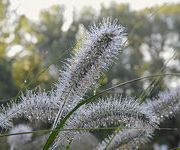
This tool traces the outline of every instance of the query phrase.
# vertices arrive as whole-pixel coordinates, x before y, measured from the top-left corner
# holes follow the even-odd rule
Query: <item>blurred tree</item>
[[[36,78],[37,75],[42,72],[44,67],[45,67],[42,62],[43,62],[43,56],[39,55],[39,54],[36,49],[35,45],[37,41],[36,33],[35,31],[36,29],[34,23],[33,23],[24,16],[20,16],[16,21],[16,24],[14,32],[15,35],[12,44],[11,49],[12,51],[14,46],[20,45],[21,49],[19,53],[15,53],[17,54],[12,58],[14,59],[13,64],[12,73],[13,71],[13,77],[17,86],[21,88],[22,88]],[[36,86],[39,85],[44,89],[49,89],[51,88],[50,83],[52,82],[53,78],[48,72],[46,72],[42,74],[32,86],[31,88]]]
[[[11,63],[12,63],[10,59],[7,58],[6,53],[6,49],[8,46],[8,37],[10,36],[10,32],[7,25],[8,25],[8,21],[6,18],[9,14],[9,1],[6,1],[0,0],[0,103],[2,103],[3,98],[4,99],[10,98],[16,94],[17,93],[17,89],[15,85],[13,80],[12,75],[11,68],[12,70]],[[5,101],[3,101],[3,102],[7,102]]]
[[[88,28],[88,27],[96,21],[99,17],[97,11],[96,13],[96,9],[95,11],[92,7],[84,7],[81,11],[77,18],[74,19],[75,22],[76,20],[76,24],[82,24],[87,30]]]
[[[70,47],[72,50],[72,46],[74,46],[75,42],[75,36],[78,29],[78,27],[74,22],[72,23],[67,31],[64,31],[63,28],[62,28],[65,22],[64,15],[64,7],[62,6],[53,6],[47,10],[42,11],[40,15],[40,21],[37,25],[36,31],[36,35],[37,41],[36,46],[37,50],[40,54],[44,56],[44,60],[45,64],[48,64],[52,62],[53,61],[66,50],[68,50]]]
[[[14,83],[14,81],[12,77],[12,73],[11,68],[12,70],[11,63],[12,62],[10,62],[6,59],[2,57],[0,57],[0,104],[1,102],[3,103],[7,102],[6,100],[12,97],[17,93],[17,89]]]
[[[37,53],[35,45],[37,41],[34,22],[33,23],[24,16],[18,16],[15,11],[9,8],[10,4],[9,1],[4,1],[0,0],[0,23],[1,21],[0,28],[0,94],[1,102],[6,102],[16,95],[19,89],[23,88],[30,82],[35,79],[36,76],[42,71],[44,67],[42,63],[43,57]],[[48,73],[50,72],[46,72],[42,74],[31,88],[40,85],[44,89],[50,89],[50,83],[52,83],[53,77]]]

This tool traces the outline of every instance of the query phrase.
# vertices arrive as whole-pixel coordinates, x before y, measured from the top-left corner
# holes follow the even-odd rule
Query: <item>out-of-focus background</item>
[[[112,1],[108,0],[104,1],[100,0],[93,0],[89,1],[79,0],[33,0],[29,1],[25,0],[0,0],[0,104],[5,104],[16,96],[18,92],[31,82],[42,70],[50,65],[49,69],[39,76],[38,80],[27,88],[32,89],[38,86],[47,91],[51,89],[58,77],[58,71],[70,54],[69,52],[60,60],[53,63],[65,50],[71,49],[79,44],[75,40],[82,40],[84,34],[90,25],[94,22],[98,22],[104,17],[110,16],[118,19],[119,23],[127,28],[128,38],[128,43],[122,54],[119,58],[116,65],[112,69],[110,73],[100,82],[102,88],[106,88],[122,82],[143,76],[158,73],[162,70],[163,73],[175,73],[180,72],[180,0],[154,0],[146,1],[140,0],[134,1],[128,0],[118,1],[120,0]],[[180,132],[176,130],[159,130],[155,132],[154,138],[150,143],[146,145],[145,149],[165,150],[180,147]],[[111,91],[113,93],[119,93],[123,95],[134,96],[138,97],[153,80],[150,79],[137,82]],[[180,77],[165,77],[159,80],[154,89],[153,94],[149,97],[156,96],[158,91],[161,91],[167,88],[172,88],[180,85]],[[177,116],[165,120],[161,125],[160,128],[180,128],[180,114],[175,115]],[[0,138],[0,149],[5,150],[9,147],[5,138]]]

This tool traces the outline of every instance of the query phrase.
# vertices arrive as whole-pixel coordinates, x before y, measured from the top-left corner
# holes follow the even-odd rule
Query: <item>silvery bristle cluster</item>
[[[86,92],[94,86],[106,70],[110,67],[117,56],[122,50],[123,40],[125,36],[125,30],[122,26],[117,24],[117,20],[113,21],[109,18],[105,19],[103,21],[96,26],[96,25],[91,26],[90,30],[86,34],[86,39],[81,43],[80,47],[74,57],[68,60],[68,62],[64,68],[64,69],[60,74],[59,81],[56,85],[57,88],[53,97],[54,99],[58,99],[61,103],[66,101],[67,109],[73,107],[80,101],[81,101]]]
[[[148,100],[143,106],[145,109],[153,111],[160,120],[161,121],[162,121],[167,117],[171,117],[180,110],[180,87],[176,87],[178,88],[167,89],[166,91],[162,92],[159,93],[157,97],[152,99],[153,100]]]
[[[68,60],[68,62],[63,71],[61,71],[59,81],[56,85],[57,89],[52,97],[52,99],[58,100],[60,104],[60,109],[58,114],[56,118],[56,121],[60,120],[63,113],[69,112],[76,104],[82,100],[88,90],[93,88],[94,86],[98,87],[97,82],[106,70],[110,67],[117,56],[122,50],[123,42],[125,35],[125,30],[122,26],[117,24],[117,20],[111,22],[111,18],[106,18],[108,19],[103,19],[103,21],[97,25],[91,26],[89,31],[87,31],[86,35],[86,39],[81,43],[80,47],[74,57]],[[57,122],[53,125],[56,126]]]
[[[51,100],[47,94],[47,93],[38,91],[38,93],[30,91],[27,91],[24,96],[23,94],[22,94],[19,102],[14,102],[12,103],[7,107],[6,108],[2,106],[1,108],[0,121],[0,127],[3,128],[7,129],[13,126],[13,124],[12,119],[22,117],[24,117],[30,120],[39,120],[51,122],[54,120],[55,114],[56,114],[58,110],[58,106],[57,102]]]
[[[123,150],[121,149],[130,150],[134,150],[139,148],[139,145],[143,144],[148,142],[152,136],[152,134],[153,130],[149,129],[145,129],[139,128],[141,129],[125,129],[121,130],[117,133],[115,132],[110,136],[104,140],[103,141],[103,142],[98,145],[94,150],[104,150],[106,148],[108,150]],[[110,142],[112,138],[113,138],[112,142]],[[115,133],[115,137],[114,135]]]
[[[120,126],[126,128],[150,129],[154,127],[157,127],[158,119],[153,112],[145,110],[139,105],[134,98],[126,97],[128,98],[121,98],[121,96],[117,96],[113,97],[108,97],[105,99],[98,99],[98,102],[91,104],[89,104],[85,106],[78,110],[76,114],[72,115],[73,116],[69,119],[64,127],[64,129],[70,129],[89,128],[93,128],[112,127],[116,127]],[[69,140],[70,141],[79,137],[82,133],[86,132],[88,131],[67,131],[65,132],[61,132],[55,143],[56,146],[60,145],[67,144]]]

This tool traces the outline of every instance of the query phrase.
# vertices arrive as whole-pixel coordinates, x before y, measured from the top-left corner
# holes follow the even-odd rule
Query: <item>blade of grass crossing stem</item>
[[[50,129],[48,130],[40,130],[29,132],[21,132],[9,134],[2,134],[1,133],[0,138],[10,136],[16,135],[29,134],[44,133],[52,132],[54,130]],[[59,132],[68,131],[73,131],[88,130],[86,131],[90,130],[88,131],[93,130],[114,130],[120,128],[118,127],[110,127],[106,128],[80,128],[76,129],[78,128],[74,129],[62,129],[58,130]],[[176,131],[180,130],[180,128],[158,128],[158,130],[167,130],[172,131],[172,130]],[[133,128],[123,127],[120,129],[135,129],[139,130],[150,129],[148,128]],[[153,129],[155,129],[154,127]]]
[[[1,134],[0,137],[4,137],[16,135],[26,134],[30,134],[34,133],[32,134],[37,133],[46,133],[51,132],[56,130],[57,129],[54,130],[50,129],[48,130],[41,130],[29,132],[21,132],[9,134]],[[59,132],[66,131],[73,131],[88,130],[114,130],[118,128],[119,127],[110,127],[106,128],[85,128],[71,129],[62,129],[58,130]],[[125,129],[127,129],[127,127],[122,128]]]
[[[180,76],[180,73],[168,73],[170,74],[166,73],[168,74],[159,74],[148,76],[138,78],[130,80],[126,82],[119,84],[116,85],[110,88],[108,88],[85,100],[81,102],[72,109],[66,116],[58,125],[55,129],[50,135],[43,149],[44,150],[48,150],[48,149],[52,144],[56,137],[59,132],[59,130],[63,127],[65,123],[70,117],[73,113],[83,105],[93,101],[96,98],[109,91],[118,87],[124,86],[125,85],[130,84],[137,81],[149,78],[154,78],[160,76]]]

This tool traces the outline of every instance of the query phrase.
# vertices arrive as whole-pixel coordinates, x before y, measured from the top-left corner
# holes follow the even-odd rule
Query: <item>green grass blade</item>
[[[8,134],[1,134],[0,137],[4,137],[16,135],[29,134],[42,133],[46,133],[54,131],[60,131],[58,132],[67,131],[73,131],[88,130],[114,130],[118,128],[116,127],[106,127],[104,128],[85,128],[71,129],[57,129],[51,130],[53,129],[46,130],[42,130],[27,132],[23,132]],[[125,127],[124,129],[126,129]]]
[[[57,130],[58,129],[51,130],[53,129],[45,130],[40,130],[29,132],[21,132],[9,134],[2,134],[1,133],[0,138],[9,136],[18,135],[29,134],[44,133],[48,133],[54,131],[58,130],[57,131],[61,132],[66,131],[73,131],[88,130],[86,131],[95,130],[115,130],[119,128],[124,129],[135,129],[139,130],[150,129],[148,128],[136,128],[120,127],[106,127],[104,128],[84,128],[68,129],[61,129]],[[177,131],[180,130],[180,128],[158,128],[158,130],[165,130],[169,131],[167,130],[171,131],[173,130]]]

